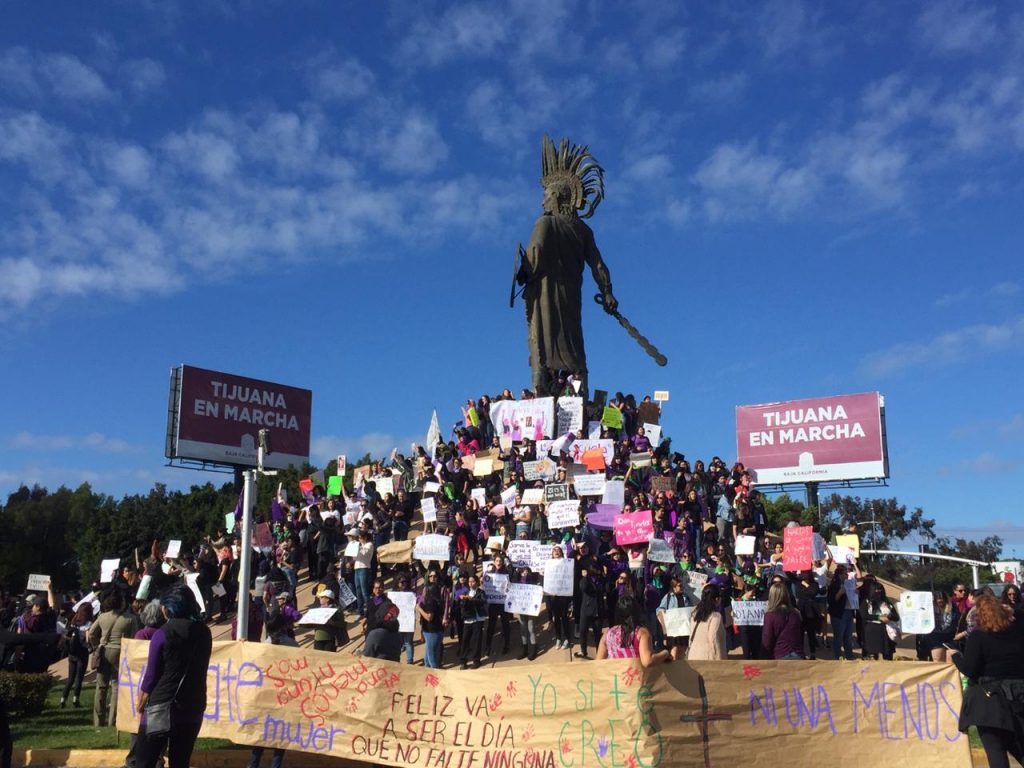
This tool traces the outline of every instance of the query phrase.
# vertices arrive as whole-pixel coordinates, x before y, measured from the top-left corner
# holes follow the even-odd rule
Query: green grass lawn
[[[92,713],[95,687],[89,686],[83,687],[81,708],[74,708],[69,701],[67,707],[62,710],[59,706],[62,684],[54,684],[48,696],[46,706],[40,715],[28,718],[22,717],[12,721],[11,728],[15,749],[124,749],[126,753],[130,744],[130,734],[117,731],[113,727],[95,728],[92,724]],[[200,738],[196,744],[196,749],[220,749],[238,747],[231,742],[223,739],[210,739]]]

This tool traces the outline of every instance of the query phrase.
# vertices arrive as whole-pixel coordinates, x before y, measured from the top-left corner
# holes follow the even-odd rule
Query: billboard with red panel
[[[183,365],[171,370],[166,457],[197,460],[222,464],[256,466],[259,429],[270,429],[271,451],[264,459],[264,467],[284,469],[291,465],[301,466],[309,460],[312,394],[309,390]]]
[[[736,407],[738,459],[759,484],[803,483],[835,480],[876,479],[889,477],[884,426],[884,398],[877,392]]]

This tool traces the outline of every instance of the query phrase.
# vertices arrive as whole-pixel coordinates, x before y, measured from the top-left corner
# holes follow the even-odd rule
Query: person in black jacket
[[[162,597],[161,608],[168,621],[151,637],[146,671],[141,682],[138,710],[143,715],[139,730],[142,735],[141,768],[156,768],[166,747],[169,768],[188,768],[192,752],[201,727],[206,706],[207,686],[207,671],[212,649],[212,637],[209,629],[200,618],[199,607],[189,589],[177,589]],[[146,730],[146,707],[170,702],[170,731],[162,733]]]
[[[466,669],[470,662],[474,668],[479,667],[482,648],[482,637],[484,625],[487,620],[488,612],[487,596],[480,584],[479,578],[474,574],[469,574],[468,579],[468,590],[458,594],[459,608],[463,625],[462,642],[460,649],[460,669]]]
[[[601,604],[603,600],[603,568],[596,559],[587,559],[580,571],[580,578],[578,582],[578,590],[580,594],[580,606],[578,628],[578,639],[581,649],[573,655],[577,658],[586,659],[590,658],[587,653],[587,632],[593,630],[595,650],[600,643],[601,631]]]

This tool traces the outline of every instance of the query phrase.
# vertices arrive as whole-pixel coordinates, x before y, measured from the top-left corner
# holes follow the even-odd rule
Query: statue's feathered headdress
[[[587,146],[572,145],[567,138],[561,139],[557,151],[549,135],[545,135],[542,144],[542,169],[541,186],[546,188],[554,184],[565,185],[571,192],[571,203],[573,210],[578,211],[580,218],[589,218],[603,198],[604,192],[603,169],[589,151]]]

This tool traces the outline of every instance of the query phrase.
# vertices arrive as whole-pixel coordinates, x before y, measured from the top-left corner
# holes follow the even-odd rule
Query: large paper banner
[[[959,675],[952,665],[915,662],[868,662],[841,665],[830,661],[675,662],[644,670],[637,659],[606,660],[587,664],[551,662],[545,655],[533,663],[498,667],[487,671],[436,670],[356,656],[260,643],[215,642],[207,675],[207,704],[201,734],[247,745],[289,749],[381,765],[422,768],[661,768],[744,765],[754,753],[775,764],[807,761],[792,757],[851,753],[859,764],[952,768],[970,764],[969,738],[957,729],[961,697]],[[125,640],[118,672],[119,728],[137,730],[139,716],[135,707],[149,642]]]
[[[583,429],[583,397],[558,397],[556,405],[556,434],[563,435],[569,432],[578,433]]]
[[[505,601],[505,597],[509,586],[509,576],[505,574],[491,573],[485,572],[482,579],[482,583],[487,599],[488,604],[504,605]]]
[[[529,481],[554,479],[557,467],[555,462],[549,458],[545,457],[532,462],[523,462],[524,479]]]
[[[567,449],[568,455],[574,464],[586,464],[583,459],[583,455],[589,451],[597,449],[602,453],[605,465],[611,464],[614,459],[614,441],[610,439],[584,439],[574,441]],[[553,441],[538,441],[537,446],[538,455],[548,455]]]
[[[691,603],[697,603],[701,596],[702,591],[708,580],[708,576],[702,572],[692,571],[685,571],[686,580],[684,586],[684,592]]]
[[[763,626],[767,603],[766,601],[747,601],[733,600],[731,604],[734,624],[740,626]]]
[[[616,515],[614,526],[615,540],[617,544],[622,545],[649,541],[653,534],[653,522],[650,510],[641,510],[632,513]]]
[[[423,497],[421,500],[421,510],[424,522],[425,523],[436,523],[437,519],[436,510],[436,503],[434,497]]]
[[[399,614],[398,619],[400,632],[414,632],[416,620],[416,596],[414,592],[396,591],[390,591],[386,594],[391,601],[399,610]]]
[[[783,566],[785,571],[793,572],[806,570],[810,570],[813,566],[813,526],[793,526],[783,528],[784,555]]]
[[[538,616],[543,602],[543,590],[541,586],[521,583],[510,583],[504,606],[506,612],[531,616]]]
[[[42,591],[44,592],[48,590],[51,582],[51,578],[49,575],[35,574],[29,574],[26,590],[29,591]]]
[[[564,558],[559,559],[549,559],[545,565],[543,587],[543,592],[550,595],[561,596],[572,596],[574,591],[574,561]]]
[[[102,559],[100,570],[100,583],[107,583],[112,582],[118,571],[120,564],[120,558]]]
[[[748,535],[737,535],[735,545],[735,555],[753,555],[756,541],[756,537]]]
[[[490,418],[498,435],[511,438],[515,443],[526,439],[537,441],[552,437],[554,424],[554,398],[546,397],[517,401],[502,400],[492,402],[490,408]]]
[[[664,539],[654,538],[649,541],[649,547],[646,558],[652,562],[673,563],[676,561],[672,547]]]
[[[667,609],[663,612],[665,633],[666,637],[670,637],[689,636],[691,632],[691,615],[694,608],[692,607],[680,607]]]
[[[860,542],[858,534],[848,534],[846,535],[836,535],[836,544],[839,546],[848,548],[853,551],[855,559],[860,557]]]
[[[902,629],[905,633],[916,634],[930,634],[935,628],[934,606],[932,593],[925,591],[905,591],[900,594],[898,611]]]
[[[573,483],[577,496],[603,496],[606,479],[603,474],[585,474],[583,475],[574,475]]]
[[[566,500],[562,501],[550,501],[547,507],[548,525],[551,529],[561,528],[568,528],[578,526],[580,518],[579,512],[580,500]]]
[[[431,560],[448,561],[450,551],[451,537],[446,535],[436,534],[424,534],[417,537],[414,542],[414,558],[418,560]]]

